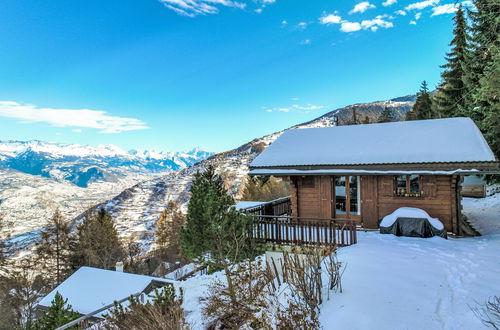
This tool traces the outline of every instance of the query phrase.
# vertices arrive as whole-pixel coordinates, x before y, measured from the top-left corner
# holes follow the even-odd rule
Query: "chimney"
[[[116,263],[115,270],[118,272],[123,272],[124,267],[123,262],[120,261]]]

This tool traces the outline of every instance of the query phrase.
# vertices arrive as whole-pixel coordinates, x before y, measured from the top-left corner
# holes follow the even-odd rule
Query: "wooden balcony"
[[[259,223],[253,233],[255,237],[263,240],[268,243],[286,245],[317,246],[348,246],[357,243],[356,222],[351,220],[324,219],[292,217],[290,215],[291,206],[289,196],[241,210],[248,214],[257,217]]]

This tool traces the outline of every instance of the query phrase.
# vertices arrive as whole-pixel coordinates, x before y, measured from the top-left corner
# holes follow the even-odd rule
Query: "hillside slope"
[[[169,201],[174,201],[184,209],[189,199],[189,187],[196,171],[201,171],[211,164],[220,170],[229,190],[233,195],[235,199],[239,199],[246,180],[249,165],[254,158],[281,135],[283,130],[251,141],[235,149],[214,155],[194,165],[176,172],[148,181],[135,185],[108,201],[95,206],[97,208],[104,208],[113,215],[118,227],[121,236],[141,241],[147,246],[152,242],[155,222]],[[407,111],[412,107],[414,97],[408,96],[401,99],[360,104],[337,109],[308,122],[294,126],[288,129],[312,127],[333,126],[333,116],[338,116],[340,124],[352,117],[352,110],[355,106],[359,118],[366,116],[376,119],[386,106],[391,109],[397,119],[402,119]]]

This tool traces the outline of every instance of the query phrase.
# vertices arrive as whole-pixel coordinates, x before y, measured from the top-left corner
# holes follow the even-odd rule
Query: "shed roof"
[[[376,164],[446,163],[497,162],[494,155],[478,128],[470,118],[449,118],[441,119],[411,121],[318,128],[296,129],[288,130],[249,164],[252,169],[265,168],[285,168],[305,166],[330,166]]]
[[[114,302],[136,293],[143,292],[153,281],[170,282],[165,279],[135,274],[107,270],[89,267],[81,267],[67,279],[59,285],[39,302],[39,306],[49,307],[57,292],[61,294],[64,299],[68,299],[68,303],[72,306],[73,310],[81,314],[88,314]]]

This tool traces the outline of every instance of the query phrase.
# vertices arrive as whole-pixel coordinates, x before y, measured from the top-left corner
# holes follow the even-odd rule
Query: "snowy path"
[[[373,233],[359,233],[359,244],[340,249],[339,257],[348,264],[343,277],[344,292],[335,296],[324,304],[320,318],[325,329],[483,329],[483,325],[474,315],[469,306],[476,306],[476,302],[483,302],[493,295],[500,295],[500,235],[485,236],[476,238],[456,239],[447,240],[440,238],[423,239],[398,237]]]
[[[463,198],[462,202],[463,212],[468,218],[473,226],[477,230],[483,235],[496,234],[500,234],[500,193],[484,198]]]

